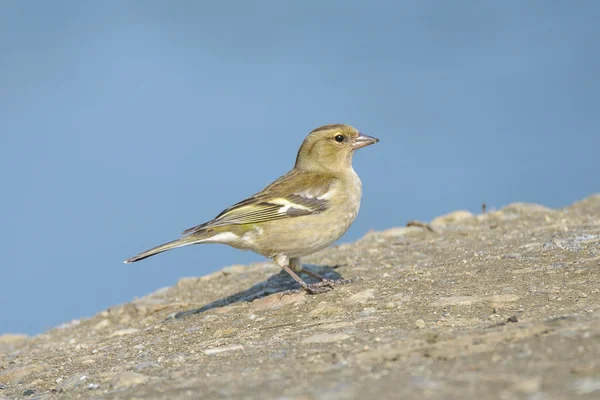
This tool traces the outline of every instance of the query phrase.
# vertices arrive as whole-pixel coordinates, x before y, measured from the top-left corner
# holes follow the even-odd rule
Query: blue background
[[[353,241],[370,230],[403,225],[410,219],[426,220],[458,208],[479,212],[482,201],[497,208],[514,201],[538,202],[553,207],[561,207],[599,190],[600,108],[599,1],[255,1],[35,1],[5,0],[0,3],[0,166],[2,171],[0,297],[0,332],[38,333],[68,320],[92,315],[108,307],[174,283],[181,277],[205,274],[228,265],[263,260],[260,256],[216,245],[180,249],[129,266],[121,261],[150,247],[178,237],[181,230],[215,217],[222,209],[259,190],[292,167],[298,147],[309,130],[326,123],[349,123],[382,142],[357,153],[354,165],[364,184],[361,214],[342,241]]]

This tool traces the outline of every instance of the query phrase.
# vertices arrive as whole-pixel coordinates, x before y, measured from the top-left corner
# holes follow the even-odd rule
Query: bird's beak
[[[352,146],[354,150],[376,143],[380,140],[378,139],[367,135],[359,134],[359,135],[355,140]]]

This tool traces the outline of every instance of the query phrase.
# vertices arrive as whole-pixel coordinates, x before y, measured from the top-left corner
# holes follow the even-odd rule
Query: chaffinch
[[[334,124],[319,127],[310,132],[303,142],[298,152],[294,168],[258,193],[226,209],[213,219],[184,231],[182,238],[155,247],[125,261],[131,263],[176,248],[193,244],[210,243],[226,244],[239,249],[251,250],[271,259],[288,273],[310,294],[330,289],[332,282],[302,267],[300,257],[311,254],[329,246],[346,232],[358,214],[362,191],[361,181],[352,167],[352,158],[355,150],[379,142],[377,138],[364,135],[350,125]],[[322,284],[307,285],[297,274],[302,272],[320,279]]]

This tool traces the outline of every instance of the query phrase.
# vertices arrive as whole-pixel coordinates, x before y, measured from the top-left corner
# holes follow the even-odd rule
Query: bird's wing
[[[277,180],[260,192],[226,209],[211,221],[185,230],[182,234],[193,234],[209,228],[231,225],[253,224],[294,217],[321,213],[329,208],[332,192],[336,177],[324,174],[315,174],[293,170]]]

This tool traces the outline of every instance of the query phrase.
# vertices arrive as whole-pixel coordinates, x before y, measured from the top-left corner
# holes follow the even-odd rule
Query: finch
[[[323,125],[310,132],[299,149],[293,169],[254,195],[224,210],[212,220],[185,230],[181,238],[155,247],[125,261],[125,263],[132,263],[169,250],[189,245],[209,243],[221,243],[240,249],[249,250],[272,259],[309,293],[316,293],[331,289],[332,282],[302,267],[300,258],[326,248],[340,238],[348,229],[358,215],[362,193],[362,184],[352,165],[354,150],[376,143],[379,139],[362,134],[352,126],[341,124]],[[299,273],[305,273],[321,280],[320,284],[309,285],[300,278]]]

